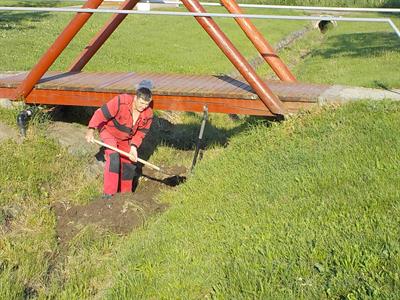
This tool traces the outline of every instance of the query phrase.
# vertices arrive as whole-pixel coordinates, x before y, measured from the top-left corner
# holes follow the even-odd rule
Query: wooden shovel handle
[[[110,145],[104,143],[98,140],[94,139],[94,142],[100,145],[115,151],[131,159],[132,159],[131,155],[128,153]],[[144,160],[137,157],[137,161],[155,170],[160,171],[162,170],[157,166],[150,163]]]

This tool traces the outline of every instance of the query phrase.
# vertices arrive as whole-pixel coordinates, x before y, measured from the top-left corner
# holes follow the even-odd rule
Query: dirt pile
[[[56,230],[60,244],[68,243],[81,229],[88,225],[95,225],[104,230],[110,231],[119,234],[126,234],[130,232],[135,228],[143,226],[149,216],[155,213],[160,213],[166,210],[167,206],[164,204],[160,204],[148,198],[147,193],[143,192],[142,193],[117,195],[110,200],[97,199],[91,202],[87,205],[75,206],[68,206],[62,203],[58,203],[54,206],[54,210],[57,217],[57,225]]]
[[[93,225],[107,231],[119,234],[126,234],[130,232],[134,229],[144,225],[149,216],[163,212],[169,207],[165,204],[159,203],[154,198],[161,190],[175,186],[170,184],[170,180],[168,176],[160,177],[160,174],[151,170],[144,170],[135,193],[118,194],[108,200],[100,199],[102,198],[95,199],[86,205],[80,205],[74,206],[67,203],[61,202],[54,204],[53,207],[57,220],[56,230],[59,242],[61,246],[66,246],[70,240],[88,225]],[[183,167],[172,167],[167,170],[172,174],[176,174],[178,178],[184,179],[183,175],[187,170]]]

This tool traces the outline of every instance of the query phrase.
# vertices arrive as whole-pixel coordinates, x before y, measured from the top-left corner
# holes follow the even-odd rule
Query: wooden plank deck
[[[217,112],[256,115],[272,115],[252,89],[243,79],[236,79],[225,75],[217,76],[145,73],[127,73],[47,72],[26,100],[26,103],[35,104],[74,105],[85,106],[100,106],[114,96],[121,93],[132,93],[139,82],[144,79],[151,79],[154,84],[154,109],[193,111],[202,111],[204,105],[208,105],[210,112]],[[284,106],[290,113],[316,104],[319,96],[327,90],[330,86],[322,85],[295,83],[286,83],[279,81],[265,81],[271,89],[283,102]],[[18,86],[29,73],[20,71],[17,75],[0,76],[0,97],[12,98]]]

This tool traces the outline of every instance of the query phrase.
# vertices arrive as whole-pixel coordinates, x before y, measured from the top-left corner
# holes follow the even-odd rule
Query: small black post
[[[201,126],[198,139],[197,142],[193,160],[190,172],[192,172],[194,167],[197,162],[197,159],[201,146],[202,139],[206,122],[208,119],[208,109],[207,105],[204,105],[203,110],[203,117]]]
[[[22,137],[26,137],[26,132],[28,125],[29,120],[33,114],[33,110],[31,109],[25,109],[18,114],[17,119],[17,125],[19,129],[20,133]]]

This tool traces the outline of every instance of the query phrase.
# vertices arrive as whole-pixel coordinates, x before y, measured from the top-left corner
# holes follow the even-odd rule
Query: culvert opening
[[[316,26],[321,33],[324,34],[328,31],[333,29],[333,28],[337,26],[337,25],[336,21],[332,20],[330,20],[322,19],[316,23]]]

